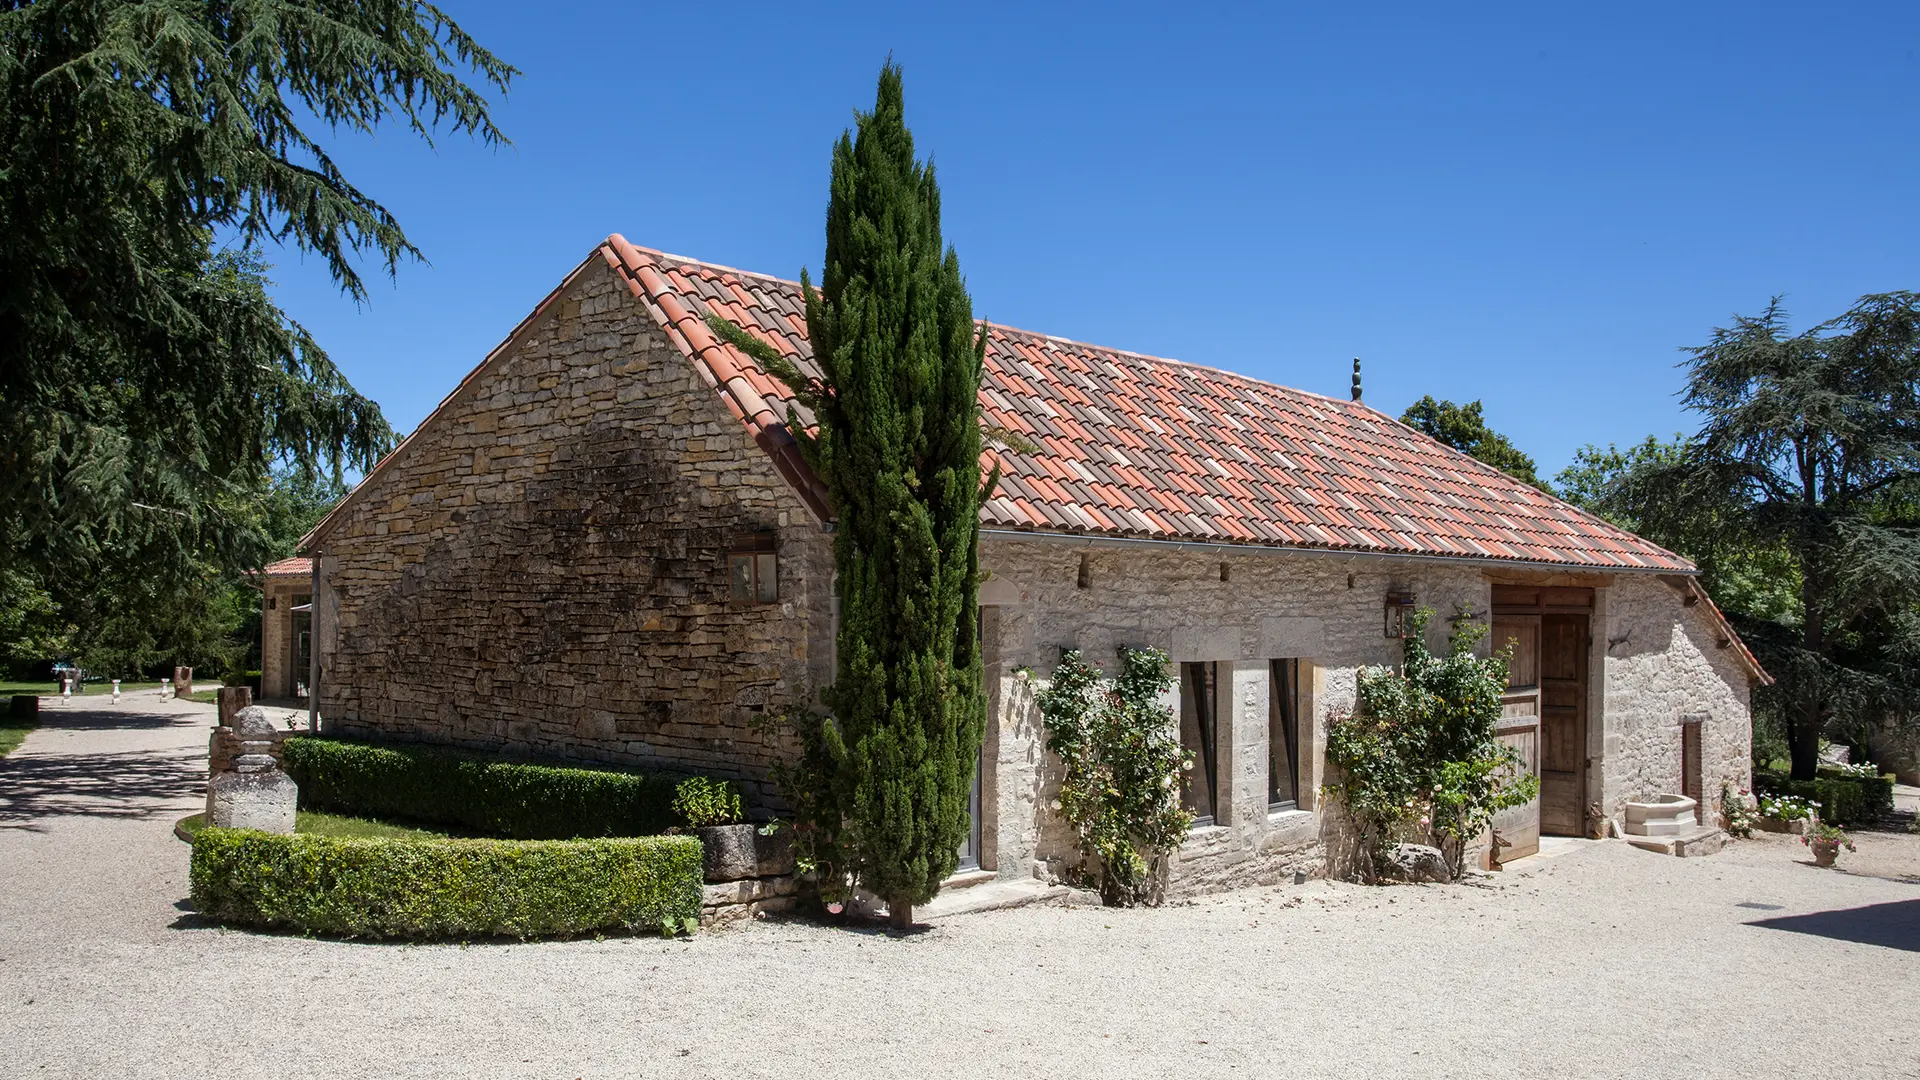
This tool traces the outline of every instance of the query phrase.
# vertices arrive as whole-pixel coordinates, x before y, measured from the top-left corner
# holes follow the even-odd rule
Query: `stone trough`
[[[1673,836],[1690,830],[1698,826],[1697,801],[1689,797],[1673,794],[1661,794],[1646,802],[1629,801],[1625,804],[1626,832],[1633,835],[1652,836]]]
[[[1662,793],[1643,801],[1630,801],[1625,804],[1625,839],[1633,846],[1682,857],[1711,854],[1721,849],[1726,837],[1720,829],[1699,824],[1697,800],[1686,796]]]

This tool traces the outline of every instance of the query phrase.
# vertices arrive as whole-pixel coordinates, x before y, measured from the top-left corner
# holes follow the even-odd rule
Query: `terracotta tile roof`
[[[1688,561],[1439,443],[1362,404],[1306,393],[1216,370],[993,325],[980,397],[987,422],[1017,433],[1040,449],[1031,455],[1000,446],[987,455],[1003,469],[999,489],[981,513],[989,528],[1531,562],[1589,568],[1693,571]],[[603,243],[601,255],[618,271],[793,484],[824,517],[824,491],[800,458],[786,423],[792,393],[739,351],[715,339],[702,318],[710,312],[725,316],[813,372],[798,284],[635,247],[616,234]],[[800,408],[797,421],[810,426],[813,418]]]
[[[263,569],[263,577],[312,577],[312,559],[304,557],[292,557],[269,564]]]

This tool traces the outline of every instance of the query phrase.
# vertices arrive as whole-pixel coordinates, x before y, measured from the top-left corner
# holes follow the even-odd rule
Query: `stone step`
[[[1710,855],[1721,850],[1725,843],[1726,835],[1721,829],[1710,826],[1695,826],[1676,835],[1646,836],[1629,834],[1623,837],[1632,846],[1646,850],[1683,857]]]
[[[965,914],[1014,908],[1035,904],[1099,906],[1098,896],[1092,892],[1061,885],[1053,885],[1031,878],[983,881],[958,889],[946,888],[929,903],[916,908],[913,914],[916,922],[930,922]]]

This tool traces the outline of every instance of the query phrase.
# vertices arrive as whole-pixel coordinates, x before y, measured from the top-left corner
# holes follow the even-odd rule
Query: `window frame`
[[[728,550],[726,560],[726,575],[729,606],[744,608],[773,605],[780,602],[777,552],[772,534],[755,534],[738,539]]]
[[[1218,722],[1219,718],[1219,661],[1191,661],[1181,664],[1182,708],[1181,740],[1183,748],[1196,751],[1194,769],[1187,772],[1183,785],[1183,803],[1191,801],[1184,796],[1192,790],[1193,772],[1201,773],[1200,781],[1205,783],[1207,813],[1201,814],[1198,807],[1187,806],[1195,814],[1191,829],[1210,827],[1221,823]],[[1189,711],[1199,747],[1188,746],[1186,740]]]
[[[1302,658],[1275,658],[1269,660],[1268,777],[1267,786],[1269,814],[1299,809],[1301,763],[1299,753]],[[1275,745],[1284,745],[1288,766],[1286,790],[1282,791],[1275,753]]]

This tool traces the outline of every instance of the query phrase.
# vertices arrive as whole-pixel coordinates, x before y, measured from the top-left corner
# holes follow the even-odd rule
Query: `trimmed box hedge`
[[[191,901],[201,914],[230,923],[311,933],[373,938],[527,937],[591,932],[690,929],[702,910],[702,845],[693,837],[648,837],[560,841],[365,839],[207,828],[194,836],[190,873]]]
[[[1841,826],[1858,826],[1868,824],[1893,811],[1893,778],[1885,775],[1869,778],[1846,777],[1823,773],[1809,781],[1798,781],[1778,772],[1756,771],[1754,775],[1755,790],[1763,794],[1800,797],[1818,805],[1821,822]]]
[[[300,807],[356,816],[405,819],[448,825],[486,835],[523,840],[655,835],[680,822],[672,806],[679,777],[613,770],[516,763],[442,747],[402,744],[382,745],[319,737],[296,737],[283,743],[285,769],[298,785]]]

